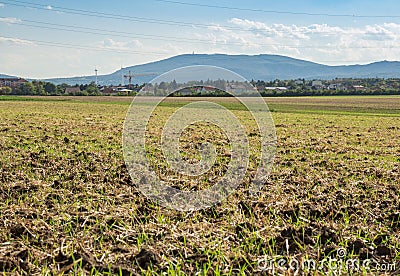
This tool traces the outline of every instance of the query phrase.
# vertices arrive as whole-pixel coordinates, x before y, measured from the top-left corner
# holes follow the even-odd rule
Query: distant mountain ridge
[[[18,77],[14,76],[4,74],[0,74],[0,78],[16,78]]]
[[[396,78],[400,77],[400,62],[396,61],[386,61],[376,62],[364,65],[352,65],[330,66],[284,56],[263,54],[257,55],[237,55],[215,54],[185,54],[172,57],[162,60],[123,68],[111,74],[97,76],[98,83],[102,85],[119,85],[122,81],[122,76],[128,74],[129,70],[134,74],[144,74],[147,76],[137,76],[133,78],[133,83],[140,83],[148,82],[158,75],[180,67],[194,65],[209,65],[223,67],[239,74],[250,80],[298,79],[296,78],[315,79],[356,78],[371,78],[375,77],[384,78]],[[95,75],[90,76],[66,78],[55,78],[46,80],[57,84],[61,83],[74,84],[85,84],[95,80]]]

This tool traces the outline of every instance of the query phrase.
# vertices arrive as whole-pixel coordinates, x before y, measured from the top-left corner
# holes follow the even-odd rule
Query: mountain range
[[[14,76],[4,74],[0,74],[0,78],[17,78]]]
[[[263,54],[257,55],[237,55],[215,54],[183,54],[154,62],[122,68],[108,75],[99,75],[97,78],[100,85],[119,85],[123,80],[123,75],[127,75],[131,71],[134,75],[132,83],[142,83],[151,81],[155,77],[170,70],[185,66],[196,65],[209,65],[222,67],[235,72],[243,76],[247,79],[261,80],[288,79],[296,79],[300,78],[311,79],[357,78],[371,78],[375,77],[384,78],[393,78],[400,77],[400,62],[396,61],[384,61],[376,62],[364,65],[349,65],[331,66],[284,56]],[[74,84],[85,84],[95,80],[95,75],[88,76],[67,78],[55,78],[46,80],[57,84],[61,83]]]

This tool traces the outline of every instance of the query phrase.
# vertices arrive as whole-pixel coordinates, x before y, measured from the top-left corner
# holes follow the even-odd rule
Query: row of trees
[[[293,80],[256,81],[252,80],[250,83],[255,87],[262,96],[311,96],[344,95],[400,95],[400,79],[388,79],[373,78],[369,79],[345,79],[323,80],[307,80],[303,79]],[[216,80],[214,81],[208,80],[204,82],[202,81],[183,83],[175,83],[177,81],[156,83],[146,87],[145,93],[152,95],[164,95],[168,94],[172,91],[176,91],[172,96],[225,96],[230,95],[220,90],[229,91],[241,91],[236,94],[243,96],[255,96],[254,92],[247,83],[234,81]],[[209,87],[215,87],[211,91]],[[200,89],[204,87],[208,89]]]
[[[23,83],[18,87],[14,88],[8,87],[1,87],[0,89],[0,93],[4,95],[50,95],[55,93],[58,87],[54,84],[49,82],[33,81],[34,82],[27,82]]]
[[[250,83],[257,88],[261,95],[266,96],[306,96],[329,95],[400,95],[400,79],[367,78],[367,79],[350,79],[321,80],[318,88],[312,85],[313,81],[304,79],[292,80],[256,81],[252,80]],[[76,85],[72,86],[65,84],[54,85],[54,83],[34,80],[35,81],[22,83],[19,87],[0,87],[0,95],[101,95],[99,88],[95,83]],[[164,82],[153,84],[146,86],[149,90],[149,94],[158,95],[162,95],[170,91],[180,90],[174,93],[174,96],[226,96],[226,94],[220,89],[228,85],[240,89],[240,82],[220,80],[213,80],[190,82],[183,84],[177,83],[175,80],[171,82]],[[120,95],[133,95],[143,87],[137,85],[134,87],[129,87],[133,90],[131,94],[125,93]],[[209,89],[199,89],[199,86],[220,88],[213,91]],[[198,86],[196,88],[179,90],[180,87]],[[104,90],[104,94],[112,94],[107,92],[113,87]],[[268,86],[270,89],[264,89]]]
[[[325,80],[319,80],[325,86],[332,84],[339,84],[343,86],[348,87],[356,85],[361,85],[367,88],[376,88],[380,87],[395,88],[400,88],[400,78],[346,78],[335,78],[337,79]],[[311,87],[313,82],[318,80],[294,79],[296,80],[284,80],[276,79],[270,81],[256,80],[258,81],[252,80],[251,82],[254,86],[267,87],[282,87],[295,88],[299,86],[304,87]]]
[[[350,89],[345,90],[335,89],[336,90],[328,89],[298,89],[276,90],[268,90],[260,91],[260,94],[265,97],[294,96],[330,96],[353,95],[400,95],[400,89],[395,89],[391,89],[361,90],[348,90]]]
[[[35,81],[22,83],[19,87],[14,88],[8,87],[0,87],[0,95],[73,95],[100,95],[99,87],[93,82],[89,84],[79,85],[72,86],[73,87],[79,88],[80,92],[69,93],[65,91],[69,88],[72,87],[66,84],[62,84],[56,85],[54,83],[42,81],[38,81],[34,80]]]
[[[311,90],[323,90],[319,93],[325,94],[330,92],[326,90],[337,90],[340,92],[333,92],[333,94],[339,93],[346,94],[350,93],[353,94],[388,94],[399,93],[400,89],[400,78],[387,78],[389,79],[381,78],[338,78],[330,80],[308,80],[304,79],[288,80],[281,80],[277,79],[272,81],[252,80],[251,82],[260,92],[264,90],[265,87],[286,87],[288,94],[295,93],[303,93],[312,94]],[[351,92],[347,92],[348,89]]]

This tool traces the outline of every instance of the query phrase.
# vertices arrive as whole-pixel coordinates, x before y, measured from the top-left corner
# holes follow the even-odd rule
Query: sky
[[[148,0],[144,1],[62,0],[37,1],[33,0],[0,0],[0,74],[42,79],[47,78],[93,75],[96,68],[99,74],[109,74],[123,67],[151,62],[181,54],[195,53],[200,54],[211,54],[215,53],[256,55],[261,54],[278,54],[329,65],[362,64],[385,60],[400,60],[400,6],[397,0],[338,0],[334,1],[318,0],[301,1],[223,0],[216,1],[206,0]]]

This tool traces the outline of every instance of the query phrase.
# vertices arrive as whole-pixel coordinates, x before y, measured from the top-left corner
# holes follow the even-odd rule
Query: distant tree
[[[85,90],[88,95],[97,95],[101,94],[98,92],[100,92],[96,84],[94,83],[96,82],[91,82],[86,88]]]
[[[0,95],[8,95],[12,93],[12,89],[9,87],[0,87]]]
[[[38,95],[47,95],[49,94],[45,92],[44,88],[42,83],[38,83],[35,87],[35,94]]]
[[[58,85],[57,84],[56,93],[56,94],[60,94],[61,95],[65,93],[65,89],[68,87],[71,87],[67,84],[63,83]]]
[[[83,91],[81,91],[74,94],[77,96],[88,96],[89,95],[87,91],[85,90]]]
[[[174,79],[170,84],[170,89],[173,91],[177,89],[178,87],[176,80]]]
[[[16,90],[17,94],[24,95],[34,95],[35,93],[35,87],[32,83],[28,82],[24,82],[26,83],[22,83],[20,87]]]
[[[44,91],[49,94],[55,94],[55,93],[57,89],[56,85],[50,82],[46,82],[44,86]]]
[[[167,90],[168,88],[168,83],[164,82],[163,80],[159,85],[158,89],[159,88],[161,90]]]

